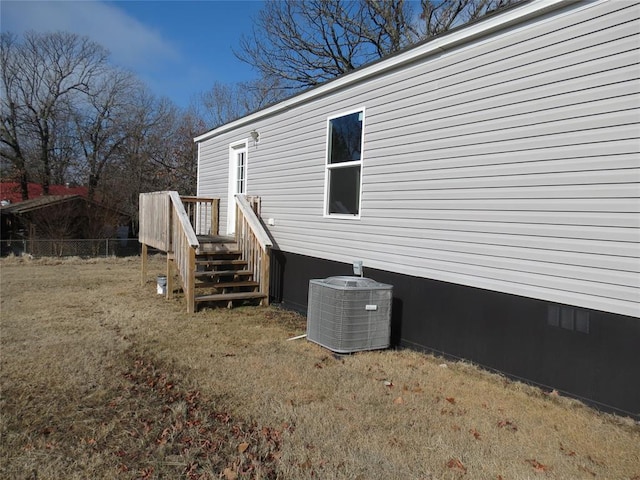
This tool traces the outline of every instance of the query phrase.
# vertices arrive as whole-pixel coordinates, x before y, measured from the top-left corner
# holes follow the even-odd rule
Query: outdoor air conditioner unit
[[[371,279],[351,276],[337,276],[324,279],[310,280],[309,288],[307,326],[307,339],[338,353],[349,353],[359,351],[388,348],[390,344],[390,330],[392,295],[392,286],[377,282]]]

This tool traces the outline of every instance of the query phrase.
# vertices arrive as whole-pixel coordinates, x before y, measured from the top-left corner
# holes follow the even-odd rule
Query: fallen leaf
[[[552,469],[548,466],[541,463],[534,459],[526,459],[528,460],[524,460],[531,465],[536,472],[539,472],[544,473]]]
[[[479,432],[474,428],[473,428],[469,430],[469,434],[470,432],[474,437],[477,440],[479,440],[481,436]]]
[[[390,388],[392,388],[394,384],[393,383],[392,381],[385,380],[384,383],[384,385]]]
[[[564,447],[562,443],[560,445],[560,451],[564,453],[565,455],[570,456],[575,456],[576,454],[576,452],[568,449]]]
[[[447,467],[451,469],[460,471],[466,474],[467,470],[467,469],[464,465],[459,459],[455,458],[451,458],[446,464]]]
[[[238,478],[238,474],[230,468],[226,468],[223,470],[223,474],[226,480],[235,480]]]
[[[139,478],[146,479],[150,479],[154,472],[154,469],[151,465],[150,467],[142,469],[140,472]]]
[[[502,420],[497,423],[497,424],[499,428],[506,428],[514,432],[518,430],[517,426],[512,422],[507,420]]]
[[[455,402],[455,398],[453,397],[446,397],[446,401],[452,404],[453,404],[457,403]]]
[[[393,403],[399,405],[399,404],[403,404],[404,402],[403,398],[401,396],[394,399]]]
[[[249,445],[249,443],[245,442],[243,442],[239,444],[237,448],[239,453],[243,453],[248,449]]]

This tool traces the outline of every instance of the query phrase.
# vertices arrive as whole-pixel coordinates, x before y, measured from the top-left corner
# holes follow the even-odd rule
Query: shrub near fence
[[[137,238],[122,239],[118,238],[109,238],[105,239],[63,239],[57,240],[53,239],[33,240],[4,240],[0,242],[0,247],[2,256],[14,255],[18,256],[28,254],[40,257],[66,257],[70,256],[89,257],[131,256],[140,254],[141,248]]]

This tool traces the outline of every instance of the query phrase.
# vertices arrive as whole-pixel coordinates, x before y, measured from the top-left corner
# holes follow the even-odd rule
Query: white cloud
[[[115,5],[94,1],[21,1],[3,0],[0,2],[2,31],[10,31],[19,35],[29,30],[41,32],[66,31],[87,36],[110,51],[113,62],[136,71],[151,68],[155,65],[172,63],[180,60],[180,54],[177,48],[163,38],[160,33],[129,16]]]

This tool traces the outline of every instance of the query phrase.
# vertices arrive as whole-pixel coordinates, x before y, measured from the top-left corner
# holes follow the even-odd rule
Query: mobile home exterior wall
[[[531,368],[512,367],[521,361],[500,354],[499,361],[475,347],[441,339],[452,337],[452,328],[467,336],[484,325],[486,342],[501,337],[495,329],[520,322],[520,344],[531,321],[547,328],[573,331],[586,320],[584,336],[594,343],[594,327],[606,316],[606,327],[625,325],[617,334],[640,342],[640,194],[640,8],[636,2],[595,1],[579,2],[534,1],[438,38],[198,137],[199,151],[198,195],[220,196],[222,216],[229,196],[229,150],[232,143],[247,142],[246,193],[262,197],[262,219],[273,219],[269,228],[282,262],[273,271],[281,277],[273,294],[294,306],[305,308],[305,280],[345,272],[354,260],[362,260],[367,271],[407,287],[393,290],[403,310],[395,315],[399,343],[460,356],[546,385],[566,387]],[[326,214],[328,120],[349,112],[362,112],[363,134],[360,205],[357,215],[341,216]],[[585,389],[571,385],[573,393],[636,414],[640,411],[640,386],[618,390],[617,399],[604,398],[591,386]],[[479,299],[465,323],[452,322],[453,305],[439,304],[439,313],[430,312],[429,297],[447,286],[457,292],[446,296],[454,305],[466,297]],[[495,326],[485,319],[491,305],[515,305],[521,300],[520,308],[499,308],[490,314],[502,318]],[[605,361],[606,369],[628,357]],[[248,132],[259,131],[259,143],[253,142]],[[474,332],[469,341],[483,343]]]

